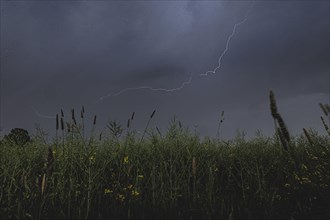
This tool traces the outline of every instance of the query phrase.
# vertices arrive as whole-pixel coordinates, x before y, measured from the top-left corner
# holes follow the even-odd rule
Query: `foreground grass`
[[[284,150],[277,137],[269,138],[260,136],[250,140],[239,137],[227,142],[208,139],[202,140],[197,136],[190,133],[174,122],[166,134],[149,133],[143,141],[134,132],[128,131],[121,139],[115,129],[105,137],[100,138],[93,135],[87,139],[78,128],[61,134],[50,144],[45,143],[42,136],[35,137],[33,141],[21,146],[4,141],[0,145],[0,218],[41,219],[106,219],[110,218],[121,219],[270,219],[329,219],[330,215],[329,167],[330,153],[330,138],[311,133],[309,141],[304,136],[296,137],[291,141],[289,150]]]

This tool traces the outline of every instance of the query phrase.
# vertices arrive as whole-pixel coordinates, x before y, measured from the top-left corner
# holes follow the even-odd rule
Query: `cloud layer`
[[[235,23],[242,21],[252,2],[205,1],[143,1],[134,2],[130,1],[118,2],[114,1],[12,2],[2,2],[1,10],[1,128],[7,131],[14,127],[33,128],[34,121],[51,130],[54,123],[51,119],[41,118],[41,114],[52,116],[61,108],[68,110],[83,105],[93,113],[97,114],[102,122],[99,126],[104,126],[109,118],[125,121],[132,111],[136,111],[140,118],[136,128],[142,125],[152,110],[157,108],[157,118],[153,123],[165,130],[170,118],[175,115],[192,129],[196,125],[200,133],[213,136],[216,132],[217,122],[220,112],[225,110],[224,136],[233,136],[238,129],[247,131],[251,136],[258,127],[271,135],[273,127],[268,108],[268,91],[272,88],[277,96],[280,110],[294,132],[299,132],[304,127],[312,126],[320,129],[318,102],[329,102],[329,2],[279,2],[257,1],[245,23],[239,26],[230,42],[228,51],[223,58],[221,67],[215,74],[200,78],[200,74],[213,69],[217,66],[220,54],[224,51],[228,37],[232,31]],[[117,97],[110,97],[99,102],[99,98],[122,90],[129,87],[150,86],[156,88],[173,88],[178,87],[191,76],[193,81],[181,91],[168,93],[157,91],[139,90],[129,91]]]

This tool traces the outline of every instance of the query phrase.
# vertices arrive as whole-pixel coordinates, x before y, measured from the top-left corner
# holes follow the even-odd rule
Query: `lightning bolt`
[[[110,94],[100,97],[99,100],[100,101],[104,100],[106,98],[118,96],[128,91],[137,90],[141,90],[143,89],[153,91],[171,92],[177,91],[183,89],[185,86],[190,84],[192,80],[192,75],[190,75],[189,79],[181,84],[181,86],[174,88],[167,89],[163,88],[155,88],[148,86],[132,87],[123,89],[120,91],[116,93],[112,94]]]
[[[150,86],[131,87],[123,89],[116,93],[110,94],[105,95],[100,97],[96,103],[100,102],[107,98],[114,97],[121,95],[129,91],[138,90],[147,90],[154,91],[171,92],[178,91],[182,89],[187,85],[191,84],[192,80],[192,76],[191,74],[188,81],[183,82],[180,87],[167,89],[165,88],[154,88]],[[255,0],[253,0],[251,5],[244,17],[244,19],[237,23],[235,23],[233,29],[231,33],[228,37],[226,43],[225,49],[221,54],[218,60],[218,65],[212,70],[210,70],[204,73],[202,73],[198,76],[204,77],[202,76],[209,76],[209,74],[215,74],[217,70],[221,67],[221,62],[223,57],[225,56],[229,49],[229,45],[231,40],[234,36],[236,32],[237,27],[243,24],[247,21],[248,17],[252,10],[254,6],[255,2]]]
[[[191,84],[193,76],[191,74],[188,80],[183,82],[179,87],[166,89],[167,88],[156,88],[149,86],[130,87],[128,88],[123,89],[116,93],[111,94],[111,93],[100,97],[96,103],[100,102],[107,98],[119,96],[127,92],[137,90],[148,90],[158,92],[156,91],[165,92],[175,92],[181,90],[187,86],[187,85]],[[229,49],[229,45],[231,40],[234,36],[236,32],[237,27],[243,24],[247,21],[248,17],[252,10],[254,6],[255,2],[255,0],[253,0],[251,5],[249,9],[246,13],[244,17],[244,19],[237,23],[235,23],[231,33],[228,37],[226,43],[225,49],[221,54],[218,60],[218,65],[212,70],[210,70],[204,73],[199,74],[200,77],[206,77],[210,75],[208,74],[214,74],[218,71],[217,70],[221,68],[221,62],[224,56],[225,56]],[[31,106],[35,113],[38,117],[46,119],[55,119],[56,117],[54,116],[41,114],[38,110]]]
[[[236,32],[236,28],[241,25],[245,23],[247,21],[248,17],[252,10],[254,6],[255,2],[255,0],[254,0],[251,5],[249,9],[245,15],[243,20],[235,24],[231,33],[227,39],[225,49],[221,54],[218,60],[218,66],[217,66],[212,70],[210,70],[204,73],[200,74],[200,76],[208,76],[210,74],[215,74],[217,70],[221,67],[221,63],[222,59],[226,54],[229,48],[229,44],[232,38],[235,34]]]

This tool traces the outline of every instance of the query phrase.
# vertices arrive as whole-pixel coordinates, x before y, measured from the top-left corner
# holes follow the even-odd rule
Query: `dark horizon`
[[[97,130],[102,130],[110,119],[119,120],[124,127],[132,112],[137,112],[133,128],[143,129],[152,111],[158,110],[149,127],[165,131],[173,115],[192,131],[196,129],[202,135],[215,137],[221,112],[225,111],[225,119],[221,128],[221,135],[225,138],[234,137],[238,130],[246,132],[247,136],[254,136],[258,128],[266,135],[274,134],[274,124],[270,113],[268,96],[270,90],[274,90],[279,110],[292,135],[301,134],[303,128],[314,128],[321,134],[325,133],[320,118],[323,114],[318,103],[330,103],[329,22],[329,1],[137,1],[64,1],[60,2],[20,1],[0,1],[1,14],[0,43],[1,60],[0,77],[0,126],[2,135],[17,127],[27,129],[30,133],[34,133],[34,122],[53,134],[55,130],[55,116],[62,108],[69,120],[72,107],[78,114],[82,105],[86,108],[86,124],[92,124],[93,116],[97,115]],[[220,58],[221,66],[217,68]]]

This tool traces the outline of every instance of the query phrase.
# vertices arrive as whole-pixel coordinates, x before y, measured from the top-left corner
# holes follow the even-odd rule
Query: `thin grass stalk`
[[[128,119],[127,122],[127,129],[131,128],[130,127],[130,119]]]
[[[330,135],[330,130],[323,117],[322,116],[320,117],[323,125],[327,133]]]
[[[53,172],[53,168],[54,158],[53,151],[51,147],[49,147],[48,150],[47,158],[46,163],[46,169],[45,174],[46,172],[47,176],[51,176]]]
[[[71,110],[72,119],[75,125],[77,125],[77,122],[76,122],[74,109]]]
[[[132,112],[131,116],[128,120],[128,124],[129,124],[127,132],[127,136],[131,133],[131,129],[135,114],[135,112]]]
[[[325,104],[319,103],[319,105],[322,110],[324,114],[328,119],[329,121],[329,125],[330,123],[330,105],[329,104]]]
[[[304,127],[303,130],[303,131],[308,141],[311,146],[313,145],[313,142],[311,137],[308,132]]]
[[[193,156],[192,161],[191,167],[193,186],[192,184],[193,190],[192,188],[193,192],[193,202],[195,205],[196,201],[196,172],[197,174],[196,158],[194,157]]]
[[[88,162],[89,160],[88,171],[88,178],[87,195],[87,203],[86,214],[85,219],[88,219],[89,217],[90,210],[91,206],[91,195],[92,187],[91,170],[92,160],[89,159]]]
[[[89,146],[92,144],[94,133],[96,122],[97,118],[96,114],[95,116],[94,114],[93,123],[90,139],[88,145]]]
[[[45,191],[46,187],[46,174],[44,173],[42,177],[41,186],[41,195],[43,195]]]
[[[329,126],[330,124],[330,105],[328,104],[326,104],[324,105],[326,110],[327,110],[328,114]]]
[[[321,103],[319,103],[319,105],[325,116],[328,116],[328,111],[325,106]]]
[[[281,143],[285,151],[288,151],[288,144],[286,139],[282,133],[281,129],[279,128],[277,128],[277,130],[279,137]]]
[[[96,121],[97,117],[98,116],[94,115],[93,124],[94,127],[96,125]]]
[[[80,113],[82,114],[80,114],[81,118],[82,126],[82,137],[84,144],[85,142],[85,128],[84,119],[84,115],[85,109],[84,111],[84,107],[83,105]]]
[[[162,135],[158,127],[156,126],[157,133],[158,133],[161,138],[162,138]]]
[[[324,106],[329,114],[330,114],[330,105],[329,104],[325,104]]]
[[[55,143],[56,149],[57,151],[58,140],[58,136],[59,122],[58,114],[56,114],[56,128],[55,139]]]
[[[56,138],[57,136],[57,132],[59,128],[59,121],[58,114],[56,114]]]
[[[274,128],[276,132],[277,130],[278,131],[278,128],[276,121],[278,117],[279,113],[278,115],[276,100],[275,96],[272,90],[271,89],[269,93],[270,105],[271,115],[272,115],[274,122]],[[277,133],[276,135],[277,141],[277,142],[281,142],[278,132]]]
[[[156,177],[155,175],[156,171],[156,166],[153,160],[152,169],[151,178],[151,182],[152,198],[152,205],[155,205],[156,203]]]
[[[64,133],[64,121],[62,116],[60,121],[61,123],[62,138],[62,151],[64,157],[64,148],[65,148],[64,144],[65,140]]]
[[[220,137],[220,129],[222,122],[223,124],[224,118],[224,111],[221,112],[221,113],[219,122],[217,130],[217,138],[219,141]]]
[[[276,119],[273,119],[275,132],[275,135],[277,143],[280,143],[281,142],[280,139],[278,132],[278,127]]]
[[[66,122],[67,132],[67,133],[71,133],[73,135],[73,132],[70,131],[72,131],[71,127],[72,127],[70,123],[68,122]],[[72,137],[73,140],[73,136]]]
[[[153,117],[156,111],[155,109],[150,116],[147,123],[141,138],[140,140],[140,144],[142,142],[145,134],[147,130],[151,120]]]
[[[192,159],[192,166],[191,164],[192,174],[194,176],[196,176],[197,170],[196,163],[196,159],[194,156]]]
[[[283,135],[287,142],[290,142],[290,135],[286,125],[280,114],[277,115],[277,120],[279,124],[279,126],[281,130],[282,135]]]
[[[242,195],[244,203],[246,203],[246,197],[245,186],[244,182],[243,169],[241,162],[240,163],[240,178],[242,190]]]
[[[71,141],[68,141],[67,144],[67,150],[66,152],[68,156],[67,157],[67,167],[69,174],[68,182],[69,186],[68,185],[69,190],[68,195],[68,205],[67,209],[68,215],[68,219],[73,218],[71,217],[72,201],[72,194],[74,194],[75,190],[72,188],[74,188],[73,179],[73,148],[68,145],[72,143],[73,143],[75,135],[74,122],[70,122],[72,123],[67,123],[68,131],[69,132],[70,130],[71,137]],[[67,181],[66,179],[65,181]]]

